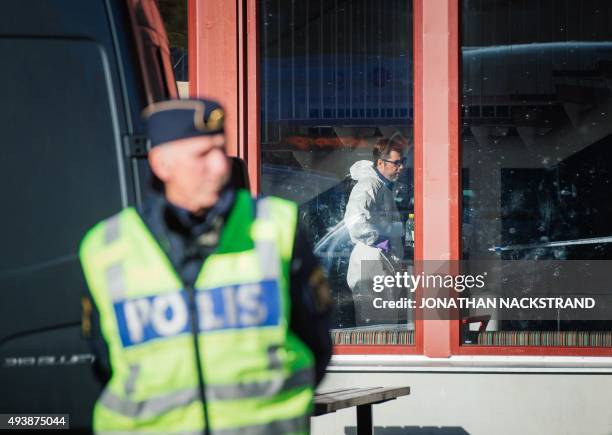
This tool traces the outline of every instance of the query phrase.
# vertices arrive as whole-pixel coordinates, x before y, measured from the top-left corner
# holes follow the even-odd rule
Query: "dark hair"
[[[374,163],[376,163],[378,159],[388,159],[392,151],[398,152],[399,154],[403,154],[407,146],[407,141],[399,136],[394,136],[390,139],[382,137],[378,139],[373,148],[373,152],[372,154]]]

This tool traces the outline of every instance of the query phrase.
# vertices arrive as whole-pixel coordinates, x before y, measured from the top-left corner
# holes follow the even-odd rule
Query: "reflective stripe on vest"
[[[123,273],[123,265],[120,263],[116,263],[109,266],[106,270],[106,275],[107,285],[110,296],[113,301],[124,299],[126,298],[125,279]]]
[[[119,214],[110,218],[106,221],[105,226],[104,240],[106,244],[111,244],[117,240],[120,236],[120,216]]]
[[[265,240],[257,239],[255,242],[255,248],[259,257],[261,270],[262,270],[264,279],[276,279],[280,274],[279,268],[280,264],[274,261],[270,261],[270,259],[278,258],[279,254],[277,249],[276,244],[273,240]],[[271,212],[269,199],[265,198],[257,202],[257,212],[256,217],[258,221],[269,221]]]
[[[199,400],[199,393],[198,389],[194,388],[168,394],[163,396],[154,397],[144,401],[136,402],[116,395],[107,389],[101,395],[99,402],[107,408],[118,413],[128,417],[139,418],[145,418],[155,416],[163,413],[175,408],[188,405],[193,402]]]
[[[273,380],[250,383],[223,385],[206,385],[206,395],[209,400],[230,400],[260,397],[272,397],[297,388],[309,386],[314,382],[312,369],[304,369],[293,374],[288,378],[278,378]],[[109,390],[105,390],[100,399],[101,403],[109,409],[126,416],[136,418],[147,418],[167,411],[174,408],[187,405],[199,399],[199,392],[197,388],[193,388],[137,402],[116,395]]]

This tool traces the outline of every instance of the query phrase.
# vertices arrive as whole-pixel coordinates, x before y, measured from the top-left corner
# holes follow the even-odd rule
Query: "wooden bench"
[[[355,406],[357,407],[357,435],[373,435],[372,412],[372,405],[386,402],[410,394],[410,387],[373,387],[371,388],[349,388],[323,392],[316,392],[314,399],[314,412],[313,416],[318,416]]]

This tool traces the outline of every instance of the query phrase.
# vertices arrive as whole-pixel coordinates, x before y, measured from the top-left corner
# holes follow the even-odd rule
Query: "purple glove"
[[[390,251],[390,240],[387,239],[375,245],[374,246],[382,251],[382,252],[387,253]]]

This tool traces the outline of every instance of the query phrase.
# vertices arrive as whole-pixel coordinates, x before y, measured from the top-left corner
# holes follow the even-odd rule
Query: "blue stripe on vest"
[[[259,282],[196,291],[196,301],[200,331],[216,331],[278,325],[280,321],[280,298],[278,286],[275,279]],[[190,319],[188,305],[188,297],[185,290],[114,302],[114,309],[123,346],[127,347],[144,343],[155,339],[172,337],[190,332]]]

